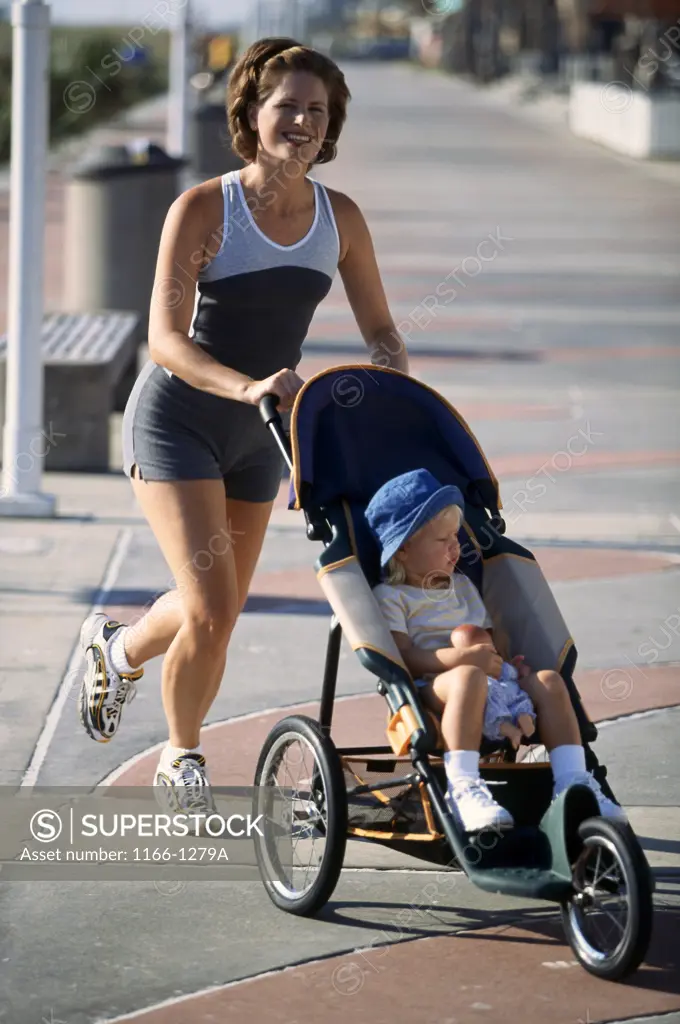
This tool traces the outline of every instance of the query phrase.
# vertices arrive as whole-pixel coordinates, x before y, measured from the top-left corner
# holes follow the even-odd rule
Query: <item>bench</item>
[[[129,393],[136,375],[139,317],[133,312],[99,311],[88,313],[54,313],[45,315],[42,327],[42,348],[44,371],[44,432],[55,441],[48,446],[44,468],[49,471],[109,471],[109,418],[114,410],[121,408]],[[0,445],[5,422],[7,337],[0,334]]]

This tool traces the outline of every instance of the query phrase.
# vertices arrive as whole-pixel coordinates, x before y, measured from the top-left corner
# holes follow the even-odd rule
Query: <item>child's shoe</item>
[[[495,801],[487,785],[481,777],[463,776],[454,781],[448,780],[447,802],[457,816],[465,832],[473,832],[488,828],[507,829],[514,827],[514,821],[509,812]]]
[[[560,787],[554,786],[553,791],[553,799],[571,785],[579,784],[587,786],[595,795],[597,799],[601,816],[624,824],[628,823],[628,818],[623,808],[605,795],[595,777],[587,771],[577,773],[561,782]]]

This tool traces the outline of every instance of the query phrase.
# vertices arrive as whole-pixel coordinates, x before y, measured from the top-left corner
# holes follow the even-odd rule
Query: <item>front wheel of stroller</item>
[[[277,723],[269,734],[260,754],[255,774],[256,798],[259,811],[264,813],[265,826],[263,836],[255,835],[255,849],[259,871],[268,894],[278,908],[297,915],[312,916],[325,904],[333,893],[342,868],[347,837],[347,795],[341,763],[333,742],[321,730],[317,722],[305,716],[290,716]],[[277,818],[285,823],[285,828],[276,829]]]
[[[653,909],[649,868],[638,842],[628,828],[602,818],[589,818],[579,826],[579,835],[583,846],[572,868],[574,892],[570,900],[562,905],[562,917],[567,939],[578,960],[590,973],[607,980],[618,981],[633,973],[644,959],[651,938]]]

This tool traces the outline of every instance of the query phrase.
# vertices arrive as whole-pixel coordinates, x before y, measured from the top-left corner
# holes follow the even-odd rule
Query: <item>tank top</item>
[[[210,263],[199,272],[190,337],[219,362],[257,379],[262,379],[285,367],[294,369],[300,361],[302,345],[317,306],[328,293],[338,266],[340,243],[336,222],[326,189],[313,178],[315,209],[313,222],[305,237],[286,247],[269,239],[258,227],[245,198],[238,169],[223,175],[224,223],[220,248]],[[263,192],[257,201],[265,205],[274,192]]]

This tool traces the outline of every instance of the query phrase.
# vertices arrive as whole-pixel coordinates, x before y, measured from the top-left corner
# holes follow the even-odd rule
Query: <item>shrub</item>
[[[127,41],[116,35],[93,33],[82,38],[69,59],[52,60],[50,75],[49,106],[49,142],[87,130],[102,121],[110,119],[129,107],[164,90],[167,86],[167,72],[151,54],[133,50]],[[10,155],[11,58],[0,58],[0,163],[7,161]]]

